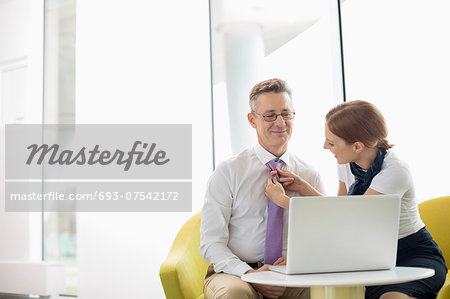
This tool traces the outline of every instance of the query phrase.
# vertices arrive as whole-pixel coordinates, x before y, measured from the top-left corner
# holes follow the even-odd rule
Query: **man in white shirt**
[[[294,114],[291,91],[282,79],[270,79],[255,85],[250,94],[250,112],[247,116],[250,124],[256,131],[258,144],[223,162],[217,167],[208,182],[202,214],[201,227],[200,253],[206,262],[212,263],[204,282],[204,293],[206,298],[259,298],[263,296],[269,298],[309,298],[309,289],[280,287],[250,284],[239,279],[243,274],[258,271],[268,271],[268,265],[263,265],[266,231],[268,198],[264,195],[265,185],[270,175],[266,163],[277,157],[283,161],[281,168],[290,170],[303,178],[318,190],[323,192],[323,186],[319,175],[303,161],[287,151],[288,144],[292,131]],[[282,256],[286,256],[288,210],[283,210]],[[291,197],[297,194],[287,191],[287,195]],[[283,259],[275,262],[280,263]]]

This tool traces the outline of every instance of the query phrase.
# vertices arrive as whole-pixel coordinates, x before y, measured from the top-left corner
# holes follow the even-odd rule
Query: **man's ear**
[[[365,147],[364,143],[360,142],[356,142],[355,141],[354,146],[355,151],[359,153],[363,151]]]
[[[252,113],[248,113],[247,116],[248,120],[250,124],[253,128],[256,128],[255,119],[255,115]]]

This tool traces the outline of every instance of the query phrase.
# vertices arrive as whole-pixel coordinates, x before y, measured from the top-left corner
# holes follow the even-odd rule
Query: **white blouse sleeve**
[[[399,163],[396,163],[384,169],[373,178],[370,188],[378,192],[385,194],[395,194],[403,197],[406,191],[410,189],[412,182],[412,177],[410,172],[407,166]]]

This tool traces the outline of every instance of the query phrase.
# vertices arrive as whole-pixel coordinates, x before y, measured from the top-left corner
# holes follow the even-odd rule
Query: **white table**
[[[287,275],[271,271],[256,272],[243,275],[241,278],[246,282],[276,286],[295,287],[311,287],[311,299],[364,299],[365,286],[383,285],[401,283],[430,277],[435,274],[434,269],[406,267],[396,267],[390,270],[369,271],[330,273],[294,275]]]

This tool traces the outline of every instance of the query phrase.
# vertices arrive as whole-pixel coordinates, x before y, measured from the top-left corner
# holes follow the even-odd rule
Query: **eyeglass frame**
[[[290,121],[294,119],[295,117],[295,111],[289,112],[285,112],[277,114],[278,113],[273,112],[274,115],[276,116],[274,120],[266,120],[266,117],[270,117],[268,115],[260,114],[254,111],[251,113],[262,116],[264,121],[269,122],[275,122],[278,118],[278,116],[281,116],[284,121]],[[283,114],[287,113],[288,113],[292,115],[293,116],[289,119],[285,119],[282,115]],[[271,115],[272,117],[274,116],[272,115]],[[268,113],[270,113],[269,111]]]

